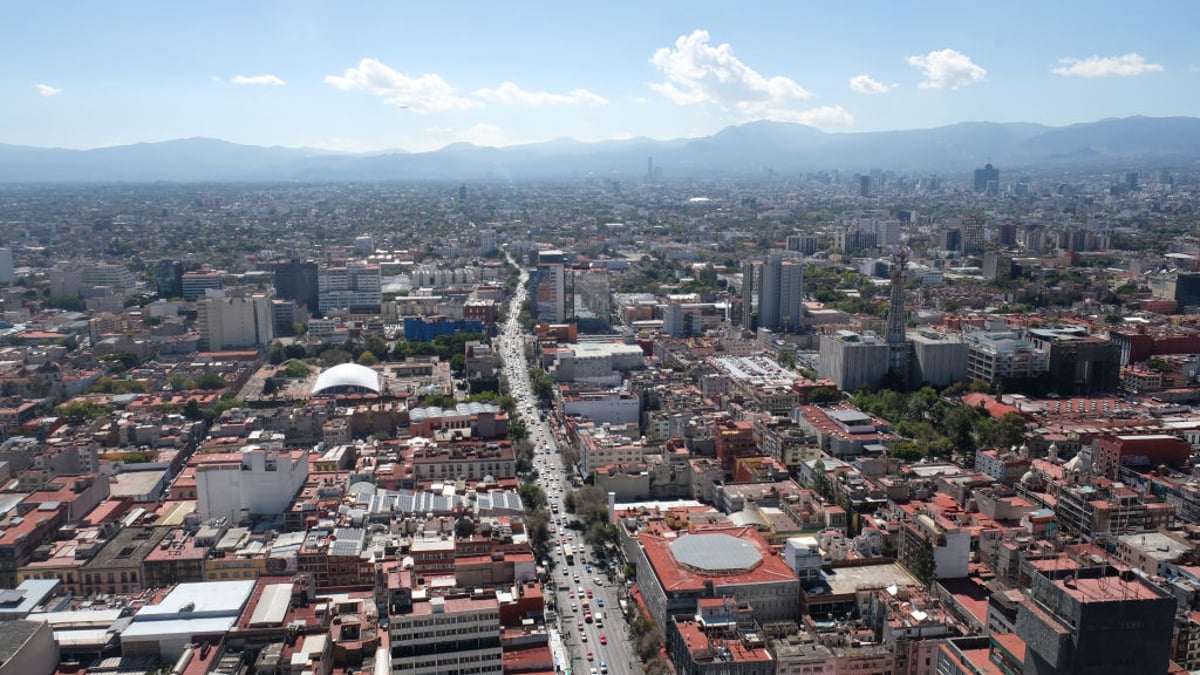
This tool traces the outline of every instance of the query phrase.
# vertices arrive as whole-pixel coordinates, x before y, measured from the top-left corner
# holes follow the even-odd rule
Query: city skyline
[[[49,147],[86,148],[202,136],[242,143],[347,151],[430,150],[457,142],[502,146],[567,137],[587,141],[648,137],[659,139],[705,136],[730,125],[760,120],[799,122],[832,132],[860,132],[932,127],[968,121],[1029,122],[1056,126],[1110,117],[1187,115],[1199,109],[1200,58],[1191,53],[1186,34],[1200,10],[1183,3],[1167,3],[1152,14],[1122,3],[1015,4],[995,13],[977,7],[763,6],[752,16],[717,3],[665,3],[647,7],[620,5],[591,9],[537,3],[511,10],[485,6],[366,6],[353,13],[328,4],[216,3],[201,8],[143,3],[97,6],[7,8],[0,85],[7,104],[0,112],[0,143]]]

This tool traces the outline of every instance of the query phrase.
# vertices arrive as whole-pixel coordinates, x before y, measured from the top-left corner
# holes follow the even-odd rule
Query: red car
[[[592,661],[594,660],[594,656],[592,651],[588,651],[587,654],[587,659],[588,661]]]
[[[592,589],[587,589],[586,594],[588,598],[593,598],[593,593]]]
[[[605,634],[601,633],[599,637],[599,640],[602,645],[606,645],[607,643],[607,639]]]

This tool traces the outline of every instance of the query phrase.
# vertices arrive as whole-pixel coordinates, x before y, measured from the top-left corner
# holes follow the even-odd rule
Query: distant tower
[[[653,157],[650,155],[647,159],[647,168],[646,181],[651,184],[654,180],[654,168]]]
[[[886,342],[888,346],[889,362],[889,370],[899,375],[902,383],[906,386],[910,370],[910,355],[911,347],[907,339],[905,330],[904,273],[907,256],[906,251],[902,248],[894,255],[891,276],[891,291],[889,311],[887,318]]]
[[[871,175],[859,175],[859,197],[870,197],[871,179]]]
[[[465,202],[467,199],[467,187],[464,182],[464,184],[460,184],[458,191],[458,198],[460,202]]]
[[[974,188],[976,192],[982,193],[986,193],[990,196],[995,196],[999,194],[999,170],[989,163],[982,168],[974,171]]]

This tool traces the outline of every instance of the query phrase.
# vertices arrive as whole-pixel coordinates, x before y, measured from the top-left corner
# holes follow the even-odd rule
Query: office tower
[[[906,324],[904,294],[904,271],[907,258],[906,253],[903,249],[894,256],[891,277],[891,291],[887,325],[886,340],[888,348],[888,370],[899,379],[901,384],[906,384],[910,373],[911,347],[907,339],[905,328]]]
[[[367,233],[356,237],[354,241],[354,249],[357,254],[364,256],[368,256],[375,252],[375,245],[373,237]]]
[[[870,197],[870,192],[872,179],[870,175],[859,175],[859,197]]]
[[[786,248],[788,251],[797,252],[807,255],[811,255],[817,251],[819,239],[816,234],[794,234],[788,236],[786,240]]]
[[[305,307],[308,312],[317,313],[319,306],[318,265],[314,262],[304,262],[297,260],[276,265],[274,273],[275,294],[278,298],[293,301],[297,304]]]
[[[82,267],[82,284],[90,286],[101,286],[111,288],[114,294],[129,296],[136,291],[136,278],[132,271],[123,265],[101,263]]]
[[[999,170],[989,163],[982,168],[974,171],[974,191],[982,193],[986,193],[990,196],[998,195],[999,191]]]
[[[467,187],[464,182],[464,184],[460,184],[458,191],[458,198],[460,202],[465,202],[467,199]]]
[[[1010,248],[1017,246],[1017,224],[1010,221],[1006,221],[999,226],[998,231],[998,241],[1002,246]]]
[[[255,297],[205,298],[198,303],[199,349],[203,351],[266,347],[274,337],[273,307],[270,299],[262,296]]]
[[[985,243],[985,231],[984,227],[985,221],[982,217],[976,216],[964,218],[962,226],[962,234],[961,238],[962,252],[967,255],[975,255],[983,252]]]
[[[939,248],[944,251],[957,252],[962,250],[962,233],[959,228],[943,230],[940,234]]]
[[[379,313],[382,300],[380,266],[358,262],[351,262],[344,266],[323,267],[318,270],[318,309],[321,315],[336,309],[346,310],[352,313]]]
[[[222,288],[223,282],[221,273],[209,270],[185,272],[182,276],[181,283],[182,297],[186,300],[194,300],[204,295],[207,290],[213,290]]]
[[[779,254],[773,254],[764,261],[754,261],[743,264],[743,326],[751,329],[759,327],[778,332],[799,332],[804,326],[803,283],[803,266],[800,260],[786,258]],[[747,308],[750,312],[750,323],[745,322]]]
[[[496,236],[495,230],[488,228],[479,231],[480,253],[485,254],[497,249]]]
[[[1139,177],[1138,172],[1135,171],[1126,173],[1126,178],[1127,186],[1130,191],[1137,191],[1139,187]]]
[[[157,294],[162,298],[174,298],[182,296],[182,280],[184,268],[181,261],[169,259],[162,259],[156,263],[154,270],[154,281]]]
[[[12,283],[15,279],[15,275],[13,257],[11,248],[5,247],[0,249],[0,283]]]
[[[547,250],[538,252],[537,272],[538,276],[535,293],[535,302],[536,318],[560,324],[566,320],[566,294],[565,253],[560,250]]]
[[[762,281],[762,263],[747,260],[742,262],[742,325],[744,329],[752,331],[757,329],[759,324],[759,297]]]
[[[653,157],[651,156],[647,158],[647,169],[646,178],[647,182],[653,182],[654,178],[654,170]]]
[[[611,296],[607,268],[572,268],[571,273],[571,312],[582,332],[606,332],[611,326]]]

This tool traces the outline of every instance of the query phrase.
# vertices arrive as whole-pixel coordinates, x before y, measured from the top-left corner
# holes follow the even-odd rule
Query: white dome
[[[325,370],[318,377],[313,387],[311,394],[316,395],[339,393],[347,393],[368,391],[376,393],[380,392],[382,388],[379,374],[370,368],[352,363],[344,363]]]

